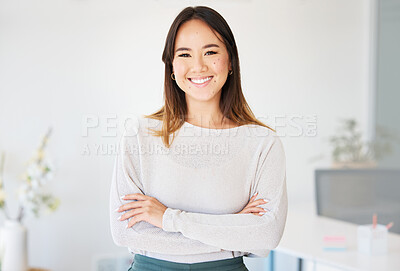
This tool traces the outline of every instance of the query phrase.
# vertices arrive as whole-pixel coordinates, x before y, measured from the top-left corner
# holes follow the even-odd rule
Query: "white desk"
[[[400,271],[400,235],[389,233],[388,246],[388,254],[383,256],[370,256],[358,253],[357,248],[357,225],[350,223],[325,217],[317,216],[313,207],[309,205],[296,205],[296,207],[290,206],[284,234],[279,245],[275,250],[281,252],[303,259],[313,262],[325,264],[345,270]],[[340,235],[346,237],[347,251],[323,251],[323,237],[327,235]]]

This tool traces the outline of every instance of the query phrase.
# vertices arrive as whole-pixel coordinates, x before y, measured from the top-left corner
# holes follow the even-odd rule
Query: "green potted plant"
[[[379,125],[376,130],[376,136],[374,140],[369,141],[363,140],[362,133],[359,129],[357,121],[353,119],[343,119],[341,123],[338,134],[330,137],[329,141],[332,147],[331,155],[334,168],[361,168],[376,167],[377,161],[383,157],[392,153],[394,145],[400,143],[400,137],[395,133]]]

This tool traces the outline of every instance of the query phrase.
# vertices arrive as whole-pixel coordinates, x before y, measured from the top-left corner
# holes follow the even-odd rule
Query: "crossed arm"
[[[156,199],[145,195],[141,184],[132,173],[128,174],[124,164],[129,162],[123,159],[130,159],[122,153],[116,159],[110,195],[110,220],[113,239],[116,244],[136,249],[168,254],[183,255],[218,252],[222,250],[245,251],[262,256],[266,256],[265,251],[275,248],[281,239],[286,219],[287,205],[285,159],[280,141],[274,141],[262,158],[255,182],[254,190],[259,192],[259,197],[269,199],[268,204],[260,200],[255,200],[255,195],[250,199],[249,203],[241,212],[234,214],[217,215],[188,212],[181,210],[168,208]],[[255,207],[261,205],[269,210],[265,214],[259,215],[260,207]],[[119,197],[127,195],[124,200]]]

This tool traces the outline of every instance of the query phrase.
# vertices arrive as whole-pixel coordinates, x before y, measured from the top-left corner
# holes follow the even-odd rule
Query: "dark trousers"
[[[133,263],[132,264],[128,271],[165,271],[186,270],[209,271],[249,271],[246,267],[243,262],[243,257],[239,257],[221,260],[189,264],[185,263],[179,263],[156,259],[138,254],[135,254]]]

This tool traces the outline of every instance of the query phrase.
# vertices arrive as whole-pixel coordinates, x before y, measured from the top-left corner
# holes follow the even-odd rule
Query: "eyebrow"
[[[212,47],[218,47],[218,48],[220,47],[216,44],[208,44],[202,47],[202,49],[204,49]],[[182,51],[192,51],[192,49],[184,47],[180,47],[182,48],[178,48],[175,52]]]

